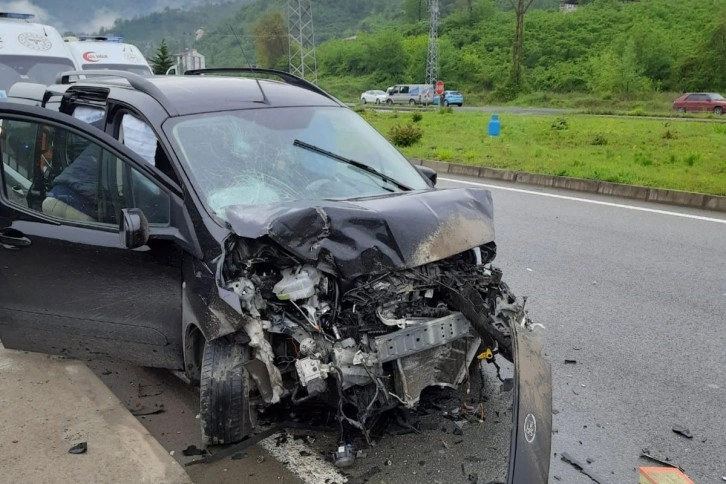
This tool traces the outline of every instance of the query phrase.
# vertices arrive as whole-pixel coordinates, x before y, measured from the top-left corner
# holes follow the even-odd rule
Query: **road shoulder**
[[[190,479],[181,467],[122,404],[118,399],[83,363],[73,360],[4,349],[0,344],[0,466],[3,480],[11,482],[97,482],[176,483],[191,483]],[[87,453],[79,455],[68,453],[71,446],[87,441]]]

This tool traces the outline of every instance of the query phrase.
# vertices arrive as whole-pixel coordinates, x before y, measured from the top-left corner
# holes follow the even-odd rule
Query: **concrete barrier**
[[[510,170],[497,169],[481,166],[459,164],[428,160],[412,159],[413,163],[425,166],[434,169],[440,174],[448,174],[472,177],[563,189],[639,200],[722,212],[726,212],[726,197],[722,196],[699,193],[615,183],[602,181],[532,173]]]

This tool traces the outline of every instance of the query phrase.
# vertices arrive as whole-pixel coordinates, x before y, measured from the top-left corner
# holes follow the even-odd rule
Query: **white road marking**
[[[329,462],[315,450],[311,448],[299,440],[295,440],[292,436],[288,435],[287,441],[278,446],[276,440],[278,433],[261,441],[259,445],[265,449],[277,460],[284,464],[287,468],[304,482],[308,484],[335,483],[342,484],[349,480],[340,473],[334,465]]]
[[[481,183],[441,177],[438,177],[438,180],[501,190],[540,196],[559,199],[586,203],[617,208],[653,213],[716,223],[726,224],[726,219],[708,217],[693,215],[677,212],[641,207],[632,205],[620,204],[570,196],[560,195],[543,192],[500,186],[491,184]]]

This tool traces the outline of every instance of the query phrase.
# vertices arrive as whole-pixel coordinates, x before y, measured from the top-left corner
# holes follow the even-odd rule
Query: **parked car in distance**
[[[726,109],[726,99],[721,94],[715,93],[686,93],[674,101],[673,105],[673,109],[680,112],[712,112],[719,115],[723,114]]]
[[[364,104],[371,103],[380,104],[386,102],[386,93],[381,90],[369,90],[361,94],[361,102]]]
[[[444,106],[455,105],[459,106],[463,106],[464,100],[463,95],[458,91],[445,91],[442,97]],[[440,96],[434,96],[434,104],[438,106],[439,102]]]

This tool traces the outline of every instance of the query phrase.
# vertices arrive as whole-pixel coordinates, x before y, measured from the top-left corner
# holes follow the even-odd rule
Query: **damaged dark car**
[[[0,339],[6,347],[73,356],[120,358],[140,365],[182,370],[199,389],[203,438],[209,444],[233,444],[254,433],[259,413],[283,401],[297,405],[315,399],[329,403],[341,425],[366,436],[379,417],[397,407],[414,408],[427,386],[458,387],[467,381],[473,364],[503,358],[515,366],[510,482],[545,482],[548,476],[551,411],[550,374],[522,300],[514,296],[492,263],[496,254],[491,193],[482,189],[435,189],[436,173],[411,164],[361,117],[318,88],[284,73],[281,81],[200,75],[144,79],[113,72],[72,83],[70,75],[41,93],[23,85],[0,109],[0,151],[3,163],[0,221]]]

